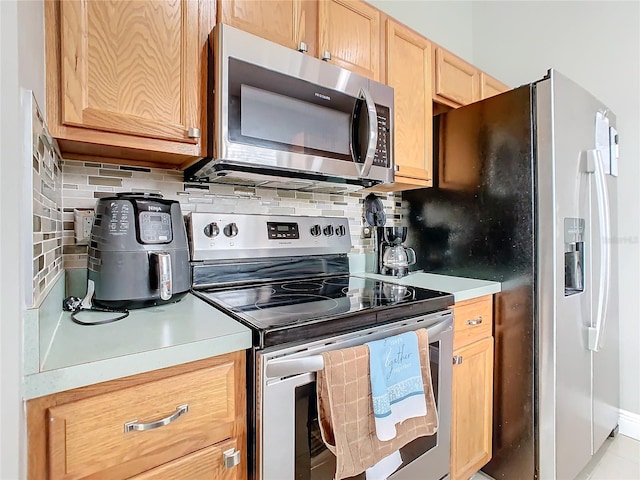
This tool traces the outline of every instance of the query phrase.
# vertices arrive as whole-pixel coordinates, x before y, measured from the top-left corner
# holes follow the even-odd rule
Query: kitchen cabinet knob
[[[199,128],[191,127],[189,127],[187,132],[188,138],[192,138],[196,139],[200,138],[201,135],[200,130]]]
[[[300,43],[299,41],[298,50],[299,52],[306,53],[308,50],[308,46],[305,42],[301,41]]]
[[[240,451],[235,449],[234,447],[223,452],[223,459],[225,468],[229,469],[239,464],[240,462]]]
[[[463,363],[463,357],[461,356],[457,356],[457,355],[453,357],[453,363],[454,365],[458,365]]]
[[[472,326],[481,324],[483,320],[482,317],[483,316],[479,316],[475,319],[471,319],[466,321],[466,324]]]
[[[324,51],[322,55],[321,60],[326,61],[331,60],[331,53],[328,51]]]

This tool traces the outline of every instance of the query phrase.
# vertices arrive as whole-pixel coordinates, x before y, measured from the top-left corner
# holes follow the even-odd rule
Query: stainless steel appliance
[[[253,332],[253,348],[248,354],[248,392],[250,477],[262,480],[302,479],[331,480],[335,472],[335,458],[322,443],[317,418],[315,372],[323,367],[321,352],[353,346],[406,331],[424,328],[428,331],[432,378],[439,418],[439,428],[435,435],[418,438],[401,449],[403,464],[391,479],[442,479],[449,472],[452,353],[452,314],[448,308],[453,302],[453,296],[447,293],[387,283],[350,274],[347,254],[351,246],[348,220],[342,218],[191,213],[189,219],[190,244],[193,254],[193,287],[196,294],[251,328]]]
[[[185,179],[192,181],[248,183],[258,185],[277,186],[283,183],[290,189],[302,188],[348,190],[393,182],[393,89],[382,84],[317,59],[223,24],[218,24],[211,35],[213,69],[209,91],[209,156],[185,171]]]
[[[88,268],[88,291],[94,305],[110,308],[137,308],[179,301],[190,289],[189,253],[185,228],[179,202],[163,199],[161,195],[148,193],[119,193],[114,196],[99,199],[96,204],[95,217],[90,237]]]
[[[489,99],[437,116],[434,123],[436,187],[404,194],[411,221],[407,242],[418,251],[417,267],[433,272],[502,281],[502,291],[495,299],[495,347],[493,460],[483,469],[495,478],[542,479],[573,479],[617,427],[619,399],[617,248],[616,243],[616,191],[618,163],[615,116],[597,99],[565,77],[552,70],[544,79]]]
[[[376,233],[376,239],[378,263],[378,273],[393,276],[400,278],[408,274],[410,266],[416,264],[416,254],[414,249],[403,245],[407,237],[407,227],[378,227]]]

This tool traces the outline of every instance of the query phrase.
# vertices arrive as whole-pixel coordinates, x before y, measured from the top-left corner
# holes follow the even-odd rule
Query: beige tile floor
[[[640,441],[619,434],[614,438],[610,438],[606,440],[604,444],[591,461],[579,475],[576,480],[640,480]],[[491,478],[480,472],[472,477],[472,480],[485,480]],[[512,479],[515,480],[525,480],[523,479]],[[560,480],[570,480],[568,479],[557,479]]]

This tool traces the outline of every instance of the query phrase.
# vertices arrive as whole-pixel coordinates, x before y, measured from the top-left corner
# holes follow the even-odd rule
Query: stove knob
[[[327,236],[332,236],[334,233],[334,229],[332,225],[327,225],[323,230],[324,235]]]
[[[219,234],[220,230],[216,222],[211,222],[210,224],[206,225],[204,229],[204,233],[207,237],[211,238],[215,237]]]
[[[223,230],[225,236],[230,237],[235,237],[238,233],[238,229],[236,224],[235,223],[231,223],[227,225],[226,225]]]
[[[337,236],[344,236],[346,233],[346,229],[344,225],[337,226],[335,232]]]
[[[320,226],[316,224],[317,225],[312,226],[310,230],[311,235],[314,237],[320,236],[322,232]]]

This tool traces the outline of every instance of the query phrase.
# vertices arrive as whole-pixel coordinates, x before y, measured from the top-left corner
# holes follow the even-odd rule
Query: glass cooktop
[[[429,313],[444,309],[453,304],[453,296],[448,293],[375,280],[344,275],[328,277],[319,277],[301,280],[285,281],[242,287],[196,291],[204,299],[238,319],[253,329],[260,347],[341,332],[386,322],[400,318]]]

